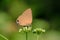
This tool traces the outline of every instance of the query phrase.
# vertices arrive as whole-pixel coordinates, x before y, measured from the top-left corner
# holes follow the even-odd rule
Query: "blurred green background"
[[[46,29],[46,32],[41,34],[40,36],[39,34],[39,40],[60,40],[60,10],[59,12],[60,8],[60,5],[59,7],[60,3],[58,0],[0,0],[0,34],[4,35],[6,37],[10,40],[25,40],[26,38],[26,34],[21,32],[20,34],[18,31],[18,27],[16,23],[16,19],[17,19],[19,15],[21,15],[24,11],[25,10],[28,8],[31,8],[32,10],[33,21],[32,24],[33,29],[36,28],[41,28]],[[29,32],[28,35],[28,40],[36,40],[36,35],[31,32]],[[0,40],[6,40],[4,39],[3,39],[0,35]]]

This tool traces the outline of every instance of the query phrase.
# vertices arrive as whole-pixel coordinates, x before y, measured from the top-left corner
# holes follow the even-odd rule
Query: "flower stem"
[[[37,33],[37,40],[39,40],[39,35]]]
[[[29,40],[27,39],[28,35],[27,37],[27,31],[26,34],[26,40]]]
[[[6,40],[8,40],[8,38],[7,38],[1,34],[0,35],[0,36]]]

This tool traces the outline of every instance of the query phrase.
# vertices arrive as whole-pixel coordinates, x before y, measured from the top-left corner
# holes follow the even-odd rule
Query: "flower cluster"
[[[25,31],[23,32],[28,32],[33,31],[31,32],[39,34],[45,32],[45,29],[40,28],[36,28],[32,30],[32,27],[22,27],[24,28],[20,28],[19,31],[20,32]]]

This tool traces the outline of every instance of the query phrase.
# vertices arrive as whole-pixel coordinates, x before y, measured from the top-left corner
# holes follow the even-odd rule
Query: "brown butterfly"
[[[31,25],[32,21],[32,11],[30,7],[29,9],[25,10],[22,15],[19,16],[16,21],[17,21],[18,24],[22,26],[26,26]]]

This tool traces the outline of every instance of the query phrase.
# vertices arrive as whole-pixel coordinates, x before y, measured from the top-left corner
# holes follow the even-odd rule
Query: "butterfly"
[[[17,23],[18,24],[22,26],[26,26],[31,25],[32,21],[32,11],[30,7],[29,9],[25,10],[17,19],[16,21]]]

